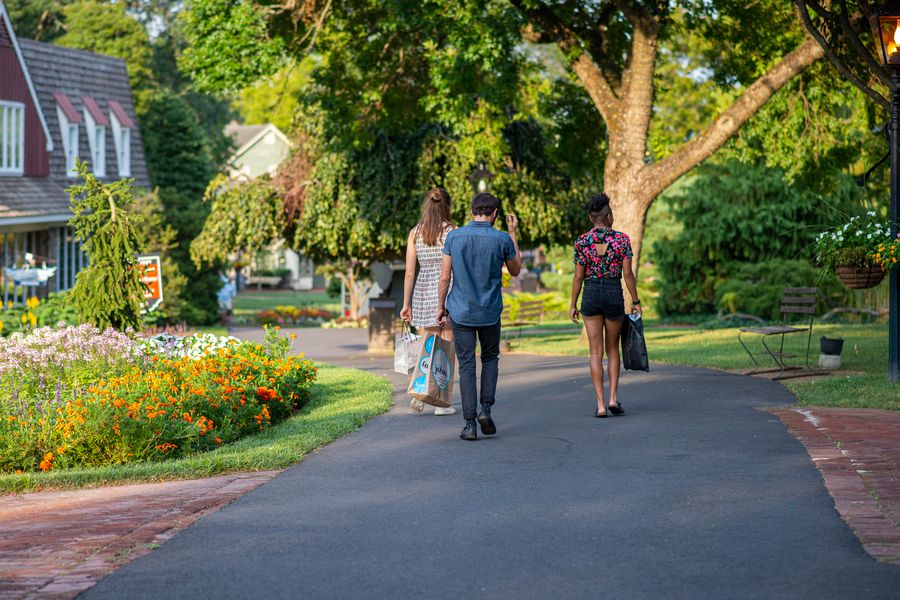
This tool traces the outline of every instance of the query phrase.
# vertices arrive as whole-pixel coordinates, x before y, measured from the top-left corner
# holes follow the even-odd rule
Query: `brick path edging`
[[[805,447],[821,474],[838,511],[871,556],[880,561],[900,564],[900,412],[868,409],[812,408],[767,408],[766,411],[776,415]]]
[[[215,511],[269,480],[282,471],[263,471],[251,473],[239,473],[201,479],[107,487],[59,492],[44,492],[4,496],[0,502],[0,600],[35,598],[61,600],[73,598],[125,563],[146,554],[203,516]]]

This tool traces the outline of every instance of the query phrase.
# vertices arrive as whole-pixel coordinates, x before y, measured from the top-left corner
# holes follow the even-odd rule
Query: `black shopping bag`
[[[639,370],[649,372],[649,363],[646,345],[644,337],[644,331],[643,322],[640,315],[629,315],[625,318],[621,338],[622,360],[623,365],[626,370]]]

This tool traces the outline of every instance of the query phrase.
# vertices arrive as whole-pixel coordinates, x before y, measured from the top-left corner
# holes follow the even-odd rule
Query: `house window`
[[[67,95],[60,93],[53,93],[56,103],[56,107],[65,158],[65,175],[72,178],[77,177],[76,162],[79,156],[79,125],[83,120]]]
[[[0,101],[0,175],[22,175],[24,171],[24,105],[20,103]]]
[[[77,171],[76,160],[78,156],[79,134],[79,125],[70,122],[67,127],[67,137],[65,146],[66,154],[66,172],[69,177],[77,177]]]
[[[91,96],[82,96],[84,122],[86,127],[93,173],[99,177],[106,177],[106,156],[105,137],[106,127],[111,123],[102,111],[96,101]]]
[[[120,131],[120,139],[118,156],[119,176],[130,176],[130,136],[131,128],[122,128]]]
[[[92,161],[93,171],[96,176],[102,177],[106,175],[105,162],[105,127],[97,126],[94,130],[92,149]]]
[[[131,176],[130,152],[131,148],[131,130],[135,125],[124,109],[121,104],[113,100],[109,100],[108,103],[110,110],[110,120],[115,148],[118,168],[118,173],[120,177],[127,177]]]

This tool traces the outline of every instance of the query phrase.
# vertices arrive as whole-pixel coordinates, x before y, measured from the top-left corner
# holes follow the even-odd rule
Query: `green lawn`
[[[845,341],[842,357],[843,372],[830,377],[812,381],[797,379],[785,381],[785,385],[795,394],[802,405],[878,408],[900,410],[900,385],[889,385],[886,378],[887,350],[887,330],[885,324],[860,325],[852,324],[815,325],[812,345],[811,361],[814,365],[818,358],[818,338],[823,335],[830,337],[843,337]],[[646,325],[648,352],[652,361],[727,370],[751,369],[752,362],[737,341],[738,329],[732,328],[711,330],[694,327],[667,327],[648,321]],[[580,329],[564,329],[559,332],[541,333],[529,336],[525,331],[520,339],[512,338],[511,351],[553,355],[570,355],[587,356],[588,350],[587,343],[580,340]],[[806,338],[799,334],[786,338],[786,350],[804,355]],[[762,350],[757,337],[748,339],[756,342],[756,348]]]
[[[241,292],[234,298],[233,309],[236,320],[247,320],[256,312],[262,310],[270,310],[278,306],[312,307],[326,310],[336,313],[340,313],[340,303],[338,299],[330,297],[323,291],[266,290],[258,291],[253,288]]]
[[[307,453],[357,429],[370,418],[387,410],[392,400],[392,385],[384,378],[352,369],[318,365],[320,369],[311,401],[293,417],[265,432],[242,439],[235,443],[206,453],[201,453],[170,461],[41,473],[27,473],[19,475],[0,475],[0,493],[17,493],[49,489],[59,489],[179,479],[192,479],[225,473],[285,468],[301,460]]]

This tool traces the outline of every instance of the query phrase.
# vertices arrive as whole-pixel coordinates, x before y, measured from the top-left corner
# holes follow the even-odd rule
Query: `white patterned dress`
[[[431,246],[425,244],[420,231],[417,230],[415,241],[415,248],[419,269],[414,288],[412,300],[412,325],[417,328],[427,328],[440,326],[436,319],[438,303],[438,288],[443,256],[442,250],[446,236],[450,230],[449,226],[439,237],[436,244]]]

